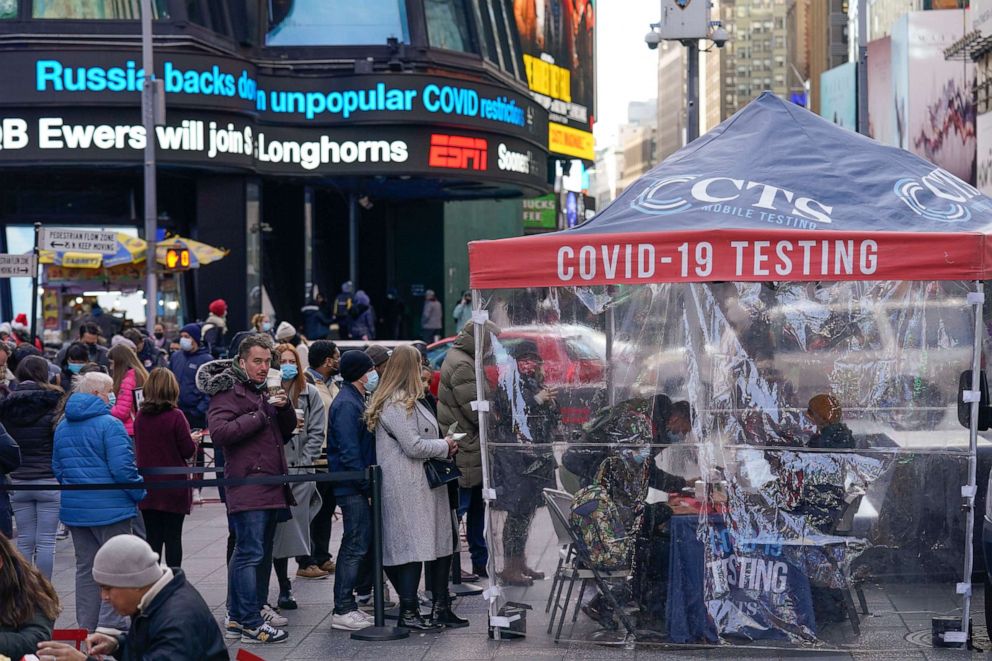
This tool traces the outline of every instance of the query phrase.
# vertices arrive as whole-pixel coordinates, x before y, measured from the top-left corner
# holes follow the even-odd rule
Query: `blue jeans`
[[[278,510],[252,510],[227,515],[236,538],[235,545],[228,569],[228,614],[231,619],[247,628],[256,629],[263,623],[260,612],[267,599],[269,580],[272,569],[272,553]]]
[[[488,562],[488,550],[485,538],[485,502],[482,495],[482,486],[459,489],[459,517],[463,512],[467,515],[466,528],[466,534],[473,568],[486,566]]]
[[[335,498],[342,512],[343,528],[342,538],[337,559],[334,584],[334,614],[344,614],[358,609],[353,590],[371,583],[371,567],[369,560],[372,534],[371,527],[371,508],[367,497],[360,495],[346,495]]]
[[[11,503],[17,525],[17,538],[16,542],[18,550],[27,560],[32,561],[46,578],[51,579],[53,569],[57,531],[59,520],[60,491],[11,491]],[[39,480],[15,481],[14,484],[51,484],[57,486],[57,481],[52,480]]]

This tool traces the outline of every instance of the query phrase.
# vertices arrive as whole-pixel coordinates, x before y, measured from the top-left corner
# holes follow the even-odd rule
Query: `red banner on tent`
[[[766,231],[734,230],[695,232],[592,234],[564,233],[489,241],[477,241],[469,244],[471,287],[478,289],[717,281],[917,280],[972,280],[989,278],[992,253],[982,233],[906,233],[896,232]]]

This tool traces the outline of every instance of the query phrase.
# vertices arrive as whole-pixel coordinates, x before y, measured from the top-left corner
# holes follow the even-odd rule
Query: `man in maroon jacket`
[[[223,449],[225,457],[225,477],[235,479],[249,477],[286,475],[288,471],[283,446],[290,439],[297,424],[296,414],[284,392],[274,395],[266,391],[266,380],[272,360],[272,341],[267,335],[257,334],[243,339],[233,365],[201,387],[211,398],[208,414],[208,426],[214,443]],[[287,484],[250,484],[225,488],[229,522],[237,540],[229,565],[227,638],[240,638],[242,643],[277,643],[287,640],[287,633],[271,624],[284,625],[285,621],[271,622],[278,615],[266,606],[269,578],[272,568],[273,539],[277,521],[293,502],[291,492]]]

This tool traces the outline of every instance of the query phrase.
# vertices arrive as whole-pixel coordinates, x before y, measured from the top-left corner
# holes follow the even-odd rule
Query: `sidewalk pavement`
[[[988,658],[982,654],[917,647],[905,641],[929,625],[929,616],[896,615],[892,611],[866,616],[859,643],[866,651],[849,654],[754,649],[662,650],[641,646],[635,650],[576,642],[554,643],[551,636],[546,634],[547,620],[544,610],[557,555],[551,536],[532,535],[528,554],[550,578],[528,589],[522,599],[535,606],[528,616],[528,636],[521,640],[490,641],[486,632],[486,606],[482,596],[462,598],[456,606],[457,613],[471,620],[471,627],[427,635],[412,635],[406,640],[384,643],[351,641],[349,632],[334,631],[329,627],[333,602],[333,577],[321,580],[294,579],[294,594],[301,608],[287,612],[289,640],[286,644],[244,646],[252,653],[269,661],[349,659],[449,661],[470,661],[509,658],[567,661],[586,659],[606,661],[644,659],[662,661],[718,659],[775,661],[781,659],[920,661]],[[224,617],[227,582],[225,557],[227,530],[224,506],[214,501],[195,507],[184,528],[184,570],[221,623]],[[74,628],[74,561],[71,538],[58,543],[53,581],[63,602],[63,611],[57,622],[57,628]],[[891,599],[892,609],[911,612],[916,586],[907,586],[901,596],[868,594],[873,604],[882,603],[877,599]],[[975,598],[976,641],[988,647],[983,625],[981,592]],[[580,614],[577,626],[567,622],[563,635],[579,639],[589,626],[588,618]],[[330,547],[335,554],[340,542],[341,526],[336,520]],[[240,646],[236,641],[231,647],[232,660]],[[290,576],[295,574],[295,562],[290,562]],[[903,606],[898,599],[908,600]]]

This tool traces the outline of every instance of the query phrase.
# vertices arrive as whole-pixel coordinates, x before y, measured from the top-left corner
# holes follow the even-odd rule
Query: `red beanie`
[[[226,302],[222,299],[217,299],[209,304],[209,312],[218,316],[224,316],[227,311],[227,306]]]

